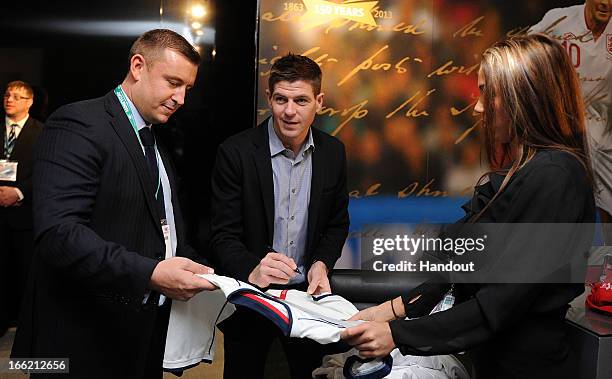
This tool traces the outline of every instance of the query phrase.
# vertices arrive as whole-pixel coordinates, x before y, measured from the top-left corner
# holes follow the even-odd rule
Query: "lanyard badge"
[[[455,302],[455,298],[453,294],[454,285],[453,283],[450,290],[446,293],[444,297],[436,306],[431,312],[431,314],[447,310],[452,308]]]
[[[17,170],[18,162],[11,161],[7,160],[0,160],[0,181],[8,181],[15,182],[17,179]]]
[[[144,146],[141,140],[136,123],[135,119],[127,100],[126,96],[119,84],[114,90],[114,91],[135,133],[141,147],[144,152]],[[155,193],[155,197],[157,198],[161,184],[161,176],[158,176],[157,188]],[[159,168],[159,158],[156,153],[157,164]]]
[[[114,91],[135,133],[141,147],[144,152],[144,147],[141,140],[133,113],[128,103],[126,95],[119,84],[114,90]],[[161,227],[163,234],[165,245],[165,258],[172,257],[172,246],[171,229],[166,218],[160,220]],[[157,189],[154,196],[157,198],[161,184],[161,175],[158,175]],[[156,154],[157,163],[159,168],[159,156]]]

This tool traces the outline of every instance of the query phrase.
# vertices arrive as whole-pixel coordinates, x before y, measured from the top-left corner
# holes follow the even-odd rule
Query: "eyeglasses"
[[[31,99],[31,97],[26,97],[18,95],[8,94],[10,93],[5,93],[3,96],[4,100],[7,100],[11,98],[12,97],[15,101],[19,101],[23,99]]]

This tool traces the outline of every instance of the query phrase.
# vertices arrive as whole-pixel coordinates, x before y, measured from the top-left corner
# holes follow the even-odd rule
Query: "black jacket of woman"
[[[525,283],[455,284],[453,292],[457,300],[452,309],[431,315],[427,314],[449,289],[449,284],[425,283],[402,296],[407,315],[412,320],[395,320],[390,322],[393,340],[404,355],[436,355],[469,351],[477,378],[573,378],[577,369],[576,356],[566,336],[565,314],[571,301],[584,291],[584,284],[568,282],[559,284]],[[552,150],[544,150],[539,152],[523,167],[516,172],[504,190],[478,220],[479,223],[540,223],[593,224],[595,220],[595,207],[593,190],[585,170],[578,160],[568,153]],[[460,222],[465,222],[483,209],[500,187],[504,176],[490,173],[488,182],[476,187],[474,197],[463,206],[466,215]],[[570,235],[546,236],[554,246],[568,246],[581,249],[577,255],[586,253],[590,245],[589,237],[577,245]],[[545,249],[541,254],[565,256],[563,252]],[[555,256],[543,256],[536,259],[555,259]],[[418,295],[422,295],[416,302],[408,303]]]

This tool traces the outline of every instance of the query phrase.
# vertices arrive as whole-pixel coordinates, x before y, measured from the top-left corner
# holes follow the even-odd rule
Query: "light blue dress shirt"
[[[310,197],[312,170],[312,154],[315,148],[311,131],[309,130],[307,139],[296,155],[291,149],[285,148],[274,130],[272,117],[268,123],[269,144],[273,174],[274,190],[274,225],[273,248],[277,251],[286,255],[294,260],[301,273],[290,280],[289,284],[305,282],[305,265],[304,258],[307,238],[308,216],[308,209]]]

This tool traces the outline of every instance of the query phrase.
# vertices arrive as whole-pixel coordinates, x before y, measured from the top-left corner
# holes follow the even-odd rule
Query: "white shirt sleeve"
[[[24,196],[22,192],[19,188],[15,187],[14,188],[17,194],[19,199],[18,201],[22,201],[24,200]]]

